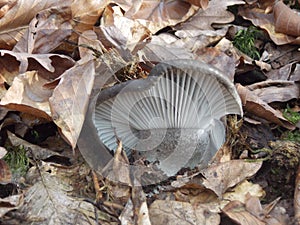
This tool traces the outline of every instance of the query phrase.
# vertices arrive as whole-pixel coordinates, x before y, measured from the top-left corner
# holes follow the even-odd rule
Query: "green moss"
[[[288,104],[287,107],[283,112],[283,116],[289,121],[294,124],[298,123],[300,120],[300,114],[298,112],[294,112],[289,106]]]
[[[296,131],[288,131],[283,133],[281,137],[284,140],[292,141],[296,142],[300,142],[300,134],[299,130],[294,130]]]
[[[261,35],[259,30],[255,27],[254,26],[250,26],[250,27],[244,30],[241,30],[237,32],[235,36],[233,41],[233,45],[241,51],[249,56],[254,59],[259,59],[260,57],[259,51],[258,50],[255,46],[255,40]]]
[[[26,150],[23,145],[18,147],[9,147],[7,148],[8,152],[5,156],[4,159],[6,161],[10,168],[13,174],[14,174],[17,176],[24,176],[29,166],[29,160],[26,154]]]

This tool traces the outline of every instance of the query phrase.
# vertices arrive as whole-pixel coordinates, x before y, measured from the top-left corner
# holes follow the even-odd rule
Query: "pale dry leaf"
[[[87,57],[87,59],[93,59],[94,57],[95,51],[97,51],[100,53],[102,53],[102,48],[105,48],[101,45],[103,44],[98,40],[97,35],[94,31],[90,30],[83,32],[79,37],[78,41],[78,45],[81,46],[79,49],[80,58],[83,59],[81,58]],[[91,50],[92,49],[94,50]]]
[[[244,204],[238,201],[232,201],[229,203],[222,209],[223,213],[235,222],[239,224],[248,224],[265,225],[266,223],[255,216],[250,212],[247,211]]]
[[[296,127],[291,123],[285,119],[280,111],[276,110],[269,105],[250,90],[248,88],[239,84],[236,86],[239,94],[241,98],[245,111],[246,111],[254,115],[264,119],[266,120],[287,128],[288,129],[293,129]]]
[[[0,160],[2,158],[6,155],[7,151],[4,147],[0,147]]]
[[[261,168],[262,162],[247,162],[243,160],[231,160],[231,161],[220,163],[216,165],[212,165],[201,172],[205,178],[202,184],[207,188],[215,192],[220,199],[224,193],[231,187],[232,187],[246,179],[252,176]]]
[[[31,71],[18,75],[14,80],[11,87],[8,90],[5,95],[1,100],[0,104],[5,107],[12,110],[16,111],[25,112],[36,116],[45,118],[49,120],[51,115],[50,110],[48,99],[52,94],[52,90],[46,89],[42,86],[49,81],[38,75],[36,71]]]
[[[58,2],[54,0],[47,1],[39,0],[17,0],[13,1],[7,1],[4,6],[0,8],[6,10],[2,11],[2,18],[0,18],[0,48],[10,49],[17,43],[23,34],[29,23],[34,17],[37,13],[45,9],[53,7],[57,7],[69,5],[71,2],[71,0],[61,1]]]
[[[228,192],[224,193],[223,198],[223,203],[228,203],[228,201],[232,201],[237,200],[243,203],[246,203],[247,199],[247,195],[249,194],[258,198],[261,198],[265,196],[265,193],[261,186],[257,184],[254,184],[246,180],[245,180],[239,184]]]
[[[150,36],[150,32],[147,27],[143,25],[137,20],[125,17],[122,12],[120,7],[114,5],[114,7],[106,9],[104,13],[100,27],[101,32],[100,35],[100,39],[107,39],[111,44],[113,46],[117,47],[121,46],[130,49],[132,52],[137,44]]]
[[[61,8],[53,8],[44,10],[38,13],[31,21],[28,28],[24,34],[21,39],[15,46],[13,50],[15,52],[22,52],[38,54],[49,53],[59,45],[60,45],[62,41],[72,34],[72,20],[71,9],[68,7],[63,7]]]
[[[8,212],[15,210],[19,208],[23,205],[24,201],[24,195],[22,194],[17,194],[19,195],[15,195],[9,196],[5,198],[0,198],[0,206],[1,204],[0,211],[0,218],[4,218],[2,217]]]
[[[293,99],[297,99],[299,96],[300,92],[298,84],[297,85],[294,81],[274,80],[268,80],[260,82],[250,85],[247,86],[252,92],[256,96],[263,101],[267,103],[276,102],[287,102]]]
[[[212,25],[213,23],[224,24],[232,22],[234,19],[234,15],[228,11],[227,12],[227,7],[233,5],[241,4],[245,4],[245,2],[240,0],[222,1],[214,0],[210,0],[207,7],[205,10],[200,10],[186,22],[182,24],[183,25],[178,28],[181,30],[213,30]]]
[[[189,3],[180,0],[166,1],[152,0],[154,1],[140,1],[127,11],[125,14],[126,17],[137,21],[148,29],[149,29],[152,34],[156,33],[159,30],[165,27],[169,26],[173,26],[181,22],[185,21],[196,12],[196,8],[191,6]]]
[[[197,6],[205,10],[208,6],[209,2],[209,0],[185,0],[185,1]]]
[[[78,62],[75,66],[63,73],[57,86],[54,90],[53,94],[49,100],[50,103],[51,113],[53,120],[60,129],[62,133],[74,149],[76,145],[84,120],[85,114],[86,113],[89,101],[89,97],[93,86],[95,73],[94,64],[92,60],[86,62]]]
[[[216,211],[210,210],[209,206],[204,204],[196,206],[192,206],[190,203],[177,201],[171,201],[155,200],[150,206],[149,212],[150,218],[151,223],[157,225],[191,225],[206,224],[211,225],[220,223],[220,217]]]
[[[89,225],[93,224],[96,225],[94,209],[93,205],[80,199],[73,197],[75,193],[72,194],[73,187],[68,183],[68,179],[64,180],[60,177],[54,176],[48,172],[40,172],[43,179],[35,182],[26,192],[24,200],[24,204],[19,210],[19,212],[26,215],[26,218],[21,218],[23,219],[22,223],[26,222],[39,221],[39,224],[76,224]]]
[[[78,32],[84,32],[84,31],[92,29],[95,24],[99,18],[105,8],[111,1],[109,0],[100,0],[102,1],[94,0],[73,0],[71,5],[71,9],[73,18],[73,20],[75,23],[74,29]]]

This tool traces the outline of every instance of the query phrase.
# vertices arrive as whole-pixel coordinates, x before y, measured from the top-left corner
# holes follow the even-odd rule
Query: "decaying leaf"
[[[298,38],[293,36],[287,35],[283,33],[279,33],[275,31],[275,22],[274,17],[272,13],[266,13],[264,9],[259,8],[241,7],[239,9],[239,14],[244,18],[250,20],[254,25],[266,30],[270,36],[273,42],[277,44],[278,45],[282,45],[290,43],[293,44],[298,44],[300,43],[300,39],[298,36]]]
[[[234,15],[228,11],[227,12],[227,7],[233,5],[241,4],[245,4],[245,2],[240,0],[222,1],[214,0],[210,0],[207,7],[205,10],[200,10],[186,22],[180,27],[180,30],[204,30],[207,32],[211,30],[215,30],[212,28],[212,24],[216,23],[219,24],[224,24],[232,22],[234,19]]]
[[[262,162],[247,162],[243,160],[232,160],[230,161],[211,166],[206,169],[204,169],[202,173],[205,178],[203,185],[207,188],[215,192],[220,199],[228,188],[232,187],[239,183],[245,179],[252,176],[261,168]]]
[[[142,24],[137,20],[125,17],[122,12],[120,7],[114,5],[114,7],[106,9],[104,13],[103,20],[100,26],[101,32],[100,34],[103,39],[107,39],[111,44],[113,46],[117,47],[122,46],[127,48],[133,51],[137,44],[145,39],[150,36],[150,32],[146,26]]]
[[[275,31],[279,33],[283,33],[289,35],[297,37],[300,37],[300,16],[281,1],[276,1],[273,8],[274,17],[275,25]]]
[[[0,24],[0,49],[11,49],[20,39],[29,23],[34,17],[37,13],[45,9],[53,7],[58,7],[68,5],[70,4],[71,0],[62,1],[58,2],[54,0],[47,1],[39,0],[14,0],[10,1],[3,1],[1,5]]]
[[[151,205],[149,210],[151,223],[157,225],[190,225],[207,224],[211,224],[211,225],[220,223],[220,217],[218,213],[213,210],[210,210],[210,205],[201,204],[194,208],[190,203],[185,202],[173,201],[169,201],[155,200]]]
[[[299,96],[300,92],[298,84],[297,85],[294,81],[272,80],[268,80],[260,82],[250,85],[246,87],[255,95],[260,99],[265,102],[267,103],[276,102],[287,102],[293,99],[297,99]]]
[[[0,218],[2,218],[7,212],[18,209],[19,208],[23,205],[24,201],[24,195],[22,194],[17,194],[19,195],[15,195],[9,196],[5,198],[0,198]]]
[[[109,0],[103,0],[99,1],[91,0],[72,0],[71,8],[73,19],[75,23],[74,29],[78,32],[84,32],[84,31],[92,29],[95,24],[99,18],[105,8],[111,1]]]
[[[94,64],[92,60],[86,62],[78,62],[75,66],[63,73],[57,86],[53,91],[51,98],[49,99],[52,117],[57,126],[61,129],[62,134],[63,134],[74,149],[76,145],[82,126],[87,108],[91,92],[93,85],[95,73]]]
[[[25,195],[24,201],[24,205],[20,209],[21,213],[24,213],[25,216],[24,220],[29,222],[32,221],[40,221],[39,224],[69,224],[71,220],[75,224],[91,224],[96,224],[95,220],[95,216],[94,209],[93,205],[89,203],[75,197],[71,197],[69,194],[72,190],[72,186],[65,181],[46,172],[42,172],[43,180],[38,181],[31,187],[29,189]]]
[[[244,204],[238,201],[233,201],[229,203],[222,209],[222,210],[226,216],[227,216],[235,222],[241,224],[242,221],[243,223],[244,224],[248,224],[265,225],[266,223],[255,216],[245,208]]]
[[[178,0],[170,1],[160,1],[157,0],[153,1],[140,1],[135,4],[125,13],[125,17],[130,18],[137,21],[144,26],[149,29],[152,34],[156,33],[159,30],[165,27],[169,26],[173,26],[188,19],[189,17],[195,13],[195,8],[188,3],[183,1]]]
[[[72,31],[72,18],[71,11],[69,7],[62,8],[51,8],[38,13],[31,21],[28,28],[24,34],[21,39],[14,47],[13,51],[18,52],[23,52],[37,54],[49,53],[59,45],[66,38],[71,35]]]
[[[239,84],[237,86],[237,90],[241,98],[242,102],[243,105],[246,111],[253,114],[266,120],[287,128],[289,129],[293,129],[296,127],[286,119],[285,119],[280,111],[276,110],[269,105],[264,101],[262,100],[254,93],[246,87],[243,86]]]

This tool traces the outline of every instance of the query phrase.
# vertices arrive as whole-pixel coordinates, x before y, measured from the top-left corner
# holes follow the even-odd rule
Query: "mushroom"
[[[94,165],[98,163],[100,168],[108,161],[109,155],[107,150],[115,151],[117,147],[117,139],[122,140],[123,146],[128,155],[135,154],[156,165],[162,171],[169,176],[176,174],[182,167],[196,167],[205,168],[225,141],[225,126],[221,119],[230,114],[243,114],[241,101],[233,83],[219,70],[205,63],[188,59],[179,59],[159,63],[152,70],[146,79],[131,80],[101,91],[94,99],[88,113],[85,125],[92,134],[85,142],[88,146],[93,139],[97,139],[93,149],[94,153],[87,153],[94,159],[87,159]],[[83,136],[87,135],[83,128]]]

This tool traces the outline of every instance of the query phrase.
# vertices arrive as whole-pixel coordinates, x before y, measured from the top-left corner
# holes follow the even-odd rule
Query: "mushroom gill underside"
[[[168,175],[174,175],[180,168],[197,166],[201,168],[205,167],[225,141],[225,127],[221,119],[228,114],[242,114],[241,102],[232,82],[218,70],[204,63],[192,60],[177,60],[160,63],[154,67],[146,79],[132,80],[100,92],[95,107],[93,118],[93,122],[102,143],[110,150],[115,151],[117,147],[117,139],[122,140],[123,146],[128,155],[134,153],[144,158],[151,163],[156,163],[158,167]]]

